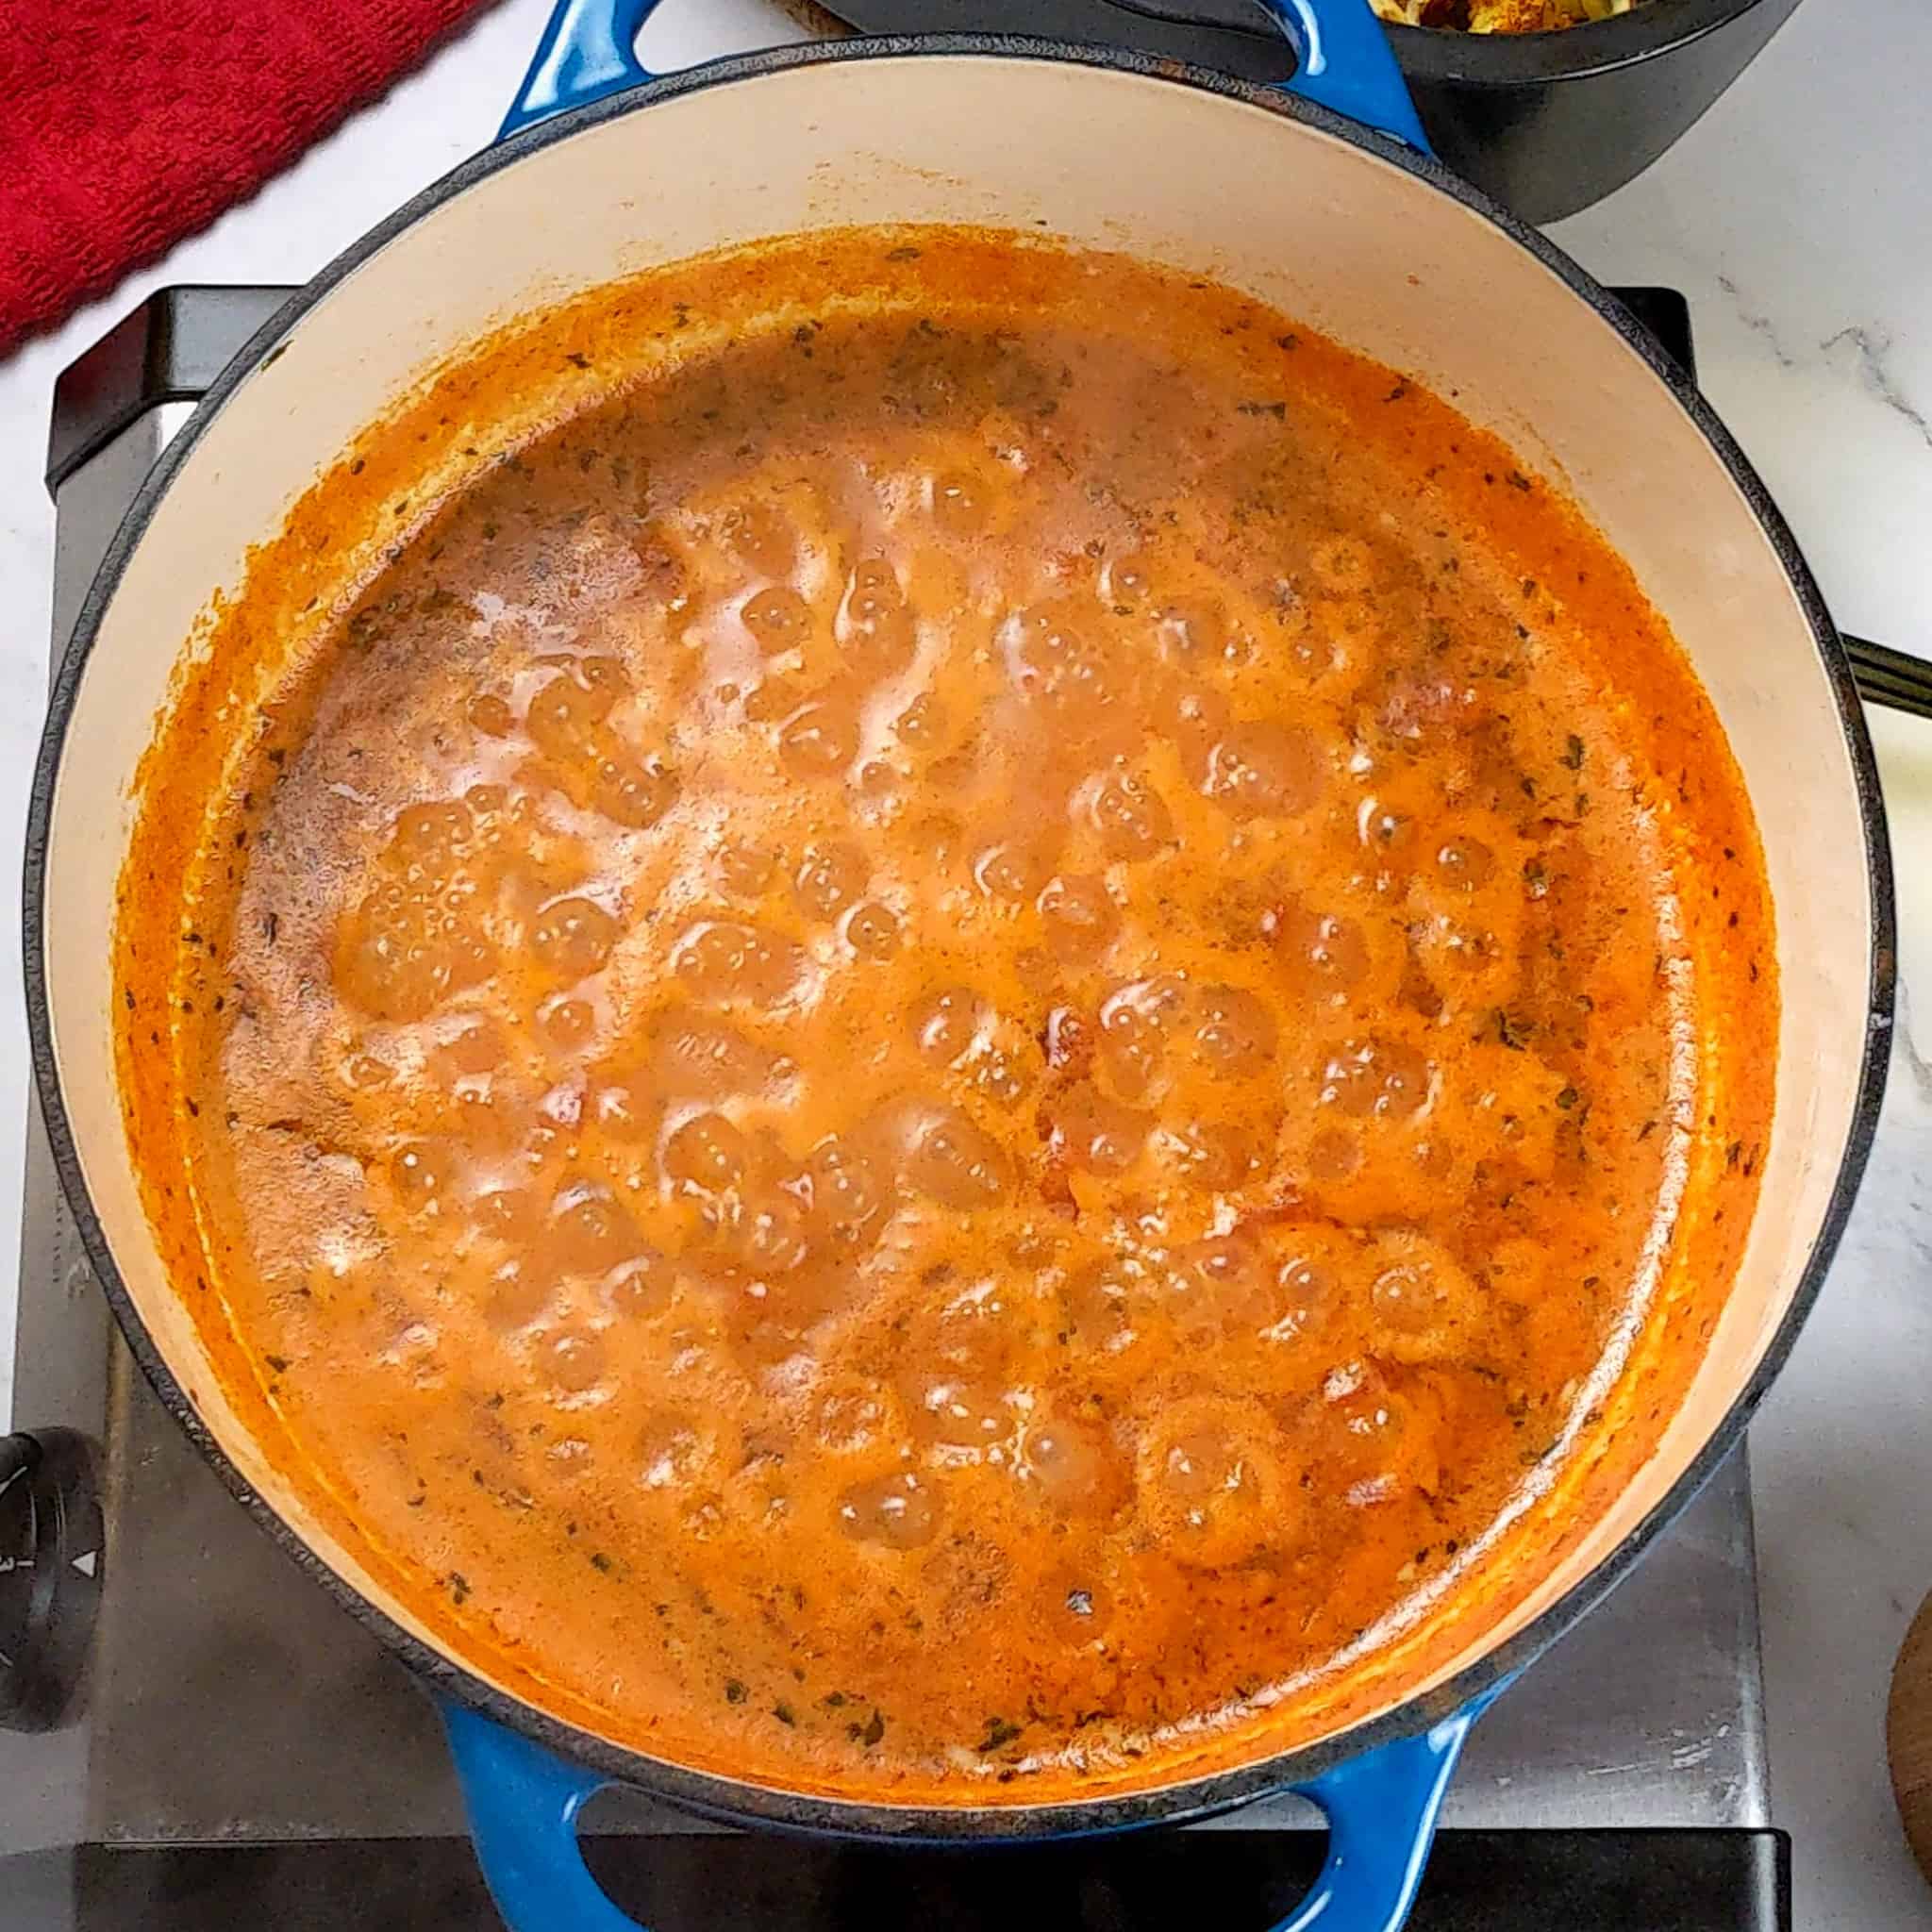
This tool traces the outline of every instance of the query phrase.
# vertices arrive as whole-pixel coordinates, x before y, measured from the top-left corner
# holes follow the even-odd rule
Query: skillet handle
[[[441,1710],[477,1859],[493,1900],[509,1932],[646,1932],[606,1897],[585,1864],[576,1840],[576,1819],[585,1802],[610,1781],[601,1774],[565,1760],[504,1726],[456,1704],[443,1703]]]
[[[1257,0],[1293,46],[1299,65],[1285,90],[1428,153],[1429,147],[1384,29],[1365,0]],[[516,99],[498,132],[499,142],[558,113],[654,78],[635,55],[635,41],[658,0],[558,0]]]
[[[585,1866],[575,1837],[580,1807],[610,1780],[561,1757],[466,1707],[445,1703],[442,1713],[475,1846],[487,1884],[509,1932],[644,1932],[606,1897]],[[1472,1724],[1503,1687],[1496,1685],[1420,1737],[1399,1739],[1344,1761],[1295,1789],[1322,1808],[1329,1827],[1326,1857],[1312,1890],[1273,1932],[1400,1932],[1416,1897],[1447,1788]]]

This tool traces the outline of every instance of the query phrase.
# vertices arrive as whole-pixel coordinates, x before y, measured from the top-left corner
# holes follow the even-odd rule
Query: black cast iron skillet
[[[1490,36],[1393,25],[1389,36],[1433,148],[1451,168],[1525,221],[1541,224],[1579,211],[1633,179],[1689,130],[1733,83],[1793,10],[1798,0],[1641,0],[1627,15],[1549,33]],[[1292,58],[1256,0],[830,0],[830,11],[866,33],[949,30],[1038,34],[1082,44],[1115,44],[1205,64],[1253,81],[1278,81],[1292,70]]]

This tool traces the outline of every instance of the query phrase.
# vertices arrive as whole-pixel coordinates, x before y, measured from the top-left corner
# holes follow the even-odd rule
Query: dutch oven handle
[[[1297,72],[1282,86],[1288,91],[1427,154],[1429,145],[1383,28],[1365,0],[1255,0],[1289,38],[1297,57]],[[635,42],[658,0],[558,0],[514,104],[498,132],[499,141],[568,109],[654,79],[637,56]]]
[[[582,1860],[575,1825],[584,1803],[610,1781],[462,1707],[445,1705],[443,1716],[481,1870],[509,1932],[644,1932],[605,1895]],[[1300,1905],[1268,1932],[1400,1932],[1419,1888],[1443,1798],[1469,1729],[1500,1685],[1419,1737],[1399,1739],[1356,1756],[1293,1789],[1318,1805],[1328,1822],[1328,1845],[1321,1874]]]

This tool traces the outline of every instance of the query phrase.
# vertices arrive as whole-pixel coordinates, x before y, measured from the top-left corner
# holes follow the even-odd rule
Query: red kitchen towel
[[[354,108],[379,94],[482,0],[7,0],[0,8],[0,356],[250,194]]]

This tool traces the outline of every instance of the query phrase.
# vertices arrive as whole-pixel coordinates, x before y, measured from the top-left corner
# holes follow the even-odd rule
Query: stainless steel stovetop
[[[76,1429],[94,1442],[103,1537],[88,1591],[99,1600],[78,1689],[58,1727],[28,1735],[0,1727],[0,1854],[105,1848],[287,1846],[291,1841],[452,1840],[463,1830],[458,1793],[430,1706],[400,1666],[275,1549],[234,1505],[148,1391],[110,1320],[58,1190],[38,1113],[29,1127],[13,1427]],[[1782,1861],[1770,1824],[1750,1490],[1740,1451],[1613,1598],[1545,1657],[1477,1727],[1444,1814],[1450,1836],[1527,1832],[1606,1836],[1643,1829],[1754,1835],[1774,1867]],[[174,291],[151,303],[61,379],[51,480],[58,513],[53,648],[59,657],[101,554],[147,468],[192,410],[193,396],[284,291]],[[715,1827],[644,1802],[599,1802],[599,1826],[612,1833],[705,1835]],[[1292,1798],[1253,1807],[1191,1833],[1254,1836],[1314,1820]],[[42,1860],[54,1910],[86,1890]],[[165,1928],[175,1921],[158,1910],[128,1921]],[[1772,1924],[1749,1916],[1711,1919],[1711,1924]]]

